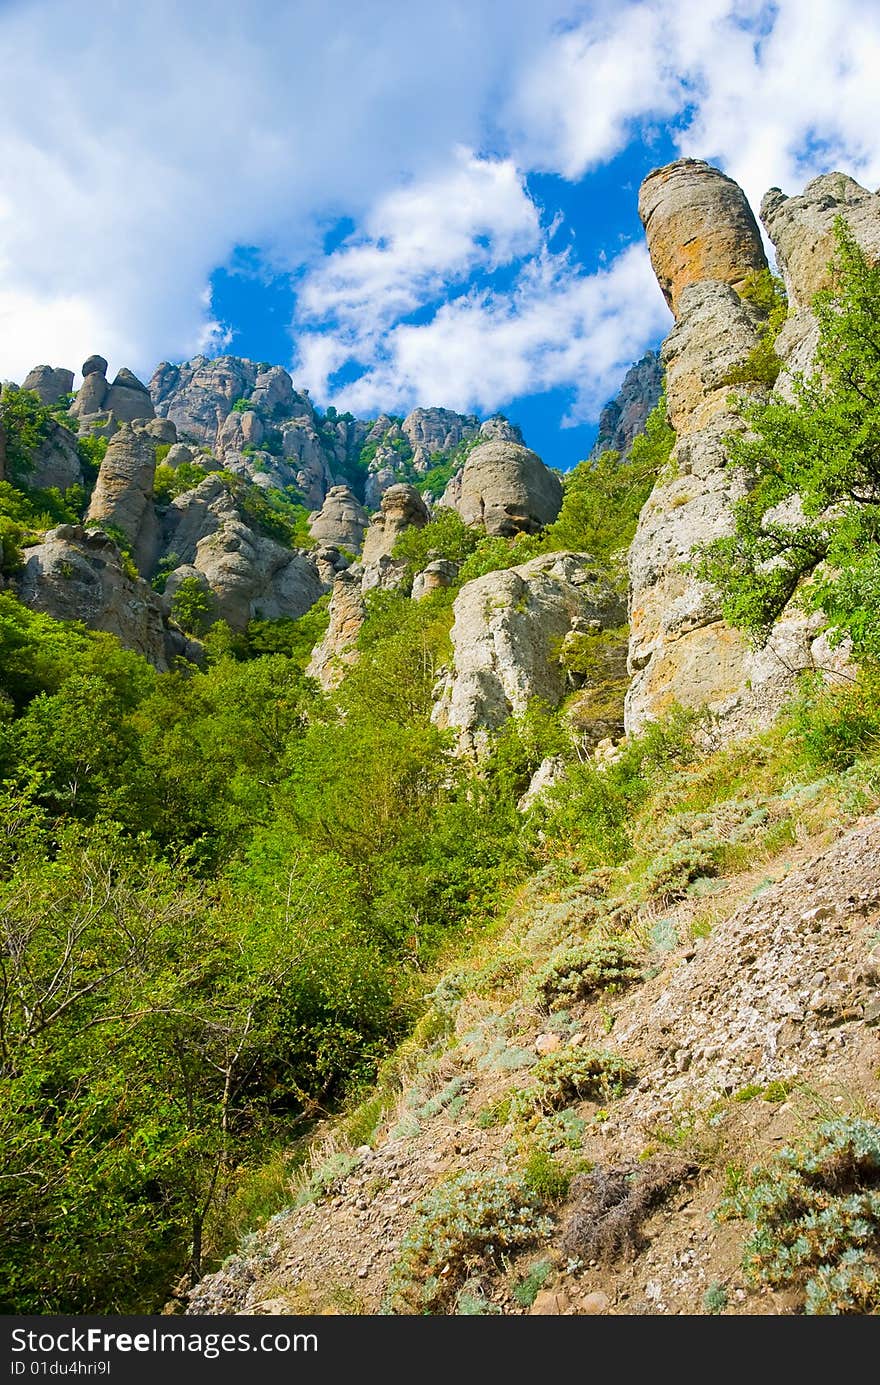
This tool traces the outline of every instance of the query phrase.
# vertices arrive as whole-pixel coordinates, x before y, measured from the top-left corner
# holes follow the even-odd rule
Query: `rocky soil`
[[[454,1034],[438,1057],[405,1080],[396,1111],[370,1146],[358,1147],[322,1196],[275,1217],[217,1272],[199,1283],[184,1306],[187,1313],[381,1313],[390,1272],[421,1198],[448,1175],[465,1170],[499,1171],[511,1165],[511,1126],[488,1123],[504,1097],[522,1086],[539,1053],[586,1045],[618,1053],[635,1067],[634,1079],[623,1095],[603,1106],[581,1102],[581,1155],[602,1175],[641,1166],[660,1172],[670,1185],[620,1256],[580,1258],[567,1252],[576,1198],[557,1208],[550,1237],[513,1260],[506,1274],[475,1270],[470,1288],[493,1312],[612,1315],[705,1314],[721,1299],[726,1313],[760,1315],[798,1312],[794,1296],[757,1289],[745,1280],[739,1267],[746,1224],[711,1219],[734,1170],[753,1168],[823,1118],[849,1112],[880,1120],[880,815],[862,818],[831,842],[807,841],[757,871],[731,879],[713,903],[718,918],[708,934],[670,951],[647,954],[641,983],[615,998],[579,1004],[554,1017],[522,1003],[503,1011],[484,996],[467,995],[458,1008]],[[513,1293],[529,1268],[540,1262],[548,1277],[528,1310]],[[672,921],[685,937],[689,901]]]

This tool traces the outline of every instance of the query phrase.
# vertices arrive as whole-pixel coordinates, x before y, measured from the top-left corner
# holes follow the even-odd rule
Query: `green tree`
[[[745,477],[749,494],[735,506],[735,532],[704,546],[696,555],[693,570],[719,592],[724,617],[760,641],[794,594],[807,610],[823,609],[839,638],[850,635],[857,658],[880,660],[880,622],[876,619],[880,594],[880,264],[870,264],[840,217],[836,223],[837,254],[832,268],[833,286],[816,296],[814,307],[820,328],[813,374],[793,379],[792,397],[739,405],[749,431],[728,440],[729,458]]]

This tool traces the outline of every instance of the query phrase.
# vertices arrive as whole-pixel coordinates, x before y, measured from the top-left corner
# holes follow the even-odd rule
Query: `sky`
[[[510,417],[549,464],[566,470],[589,451],[601,407],[615,392],[628,366],[665,336],[671,321],[651,270],[637,212],[638,185],[649,169],[683,156],[705,158],[739,181],[756,211],[767,187],[796,193],[816,174],[839,168],[874,190],[880,182],[880,2],[873,0],[454,0],[213,0],[209,7],[162,0],[105,0],[97,10],[60,0],[0,0],[0,377],[20,381],[34,363],[76,367],[94,351],[148,379],[158,362],[227,352],[286,366],[316,402],[367,417],[429,405]]]

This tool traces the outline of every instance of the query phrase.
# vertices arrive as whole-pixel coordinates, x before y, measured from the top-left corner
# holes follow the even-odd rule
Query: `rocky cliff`
[[[690,158],[653,172],[642,185],[639,206],[657,279],[675,313],[675,326],[662,346],[670,419],[678,438],[667,473],[660,478],[642,514],[630,553],[631,687],[627,696],[627,730],[637,731],[675,702],[694,707],[706,704],[732,730],[746,730],[770,720],[792,689],[797,673],[815,666],[834,672],[843,656],[832,656],[821,634],[821,616],[808,618],[794,610],[778,623],[764,647],[756,650],[722,620],[709,593],[686,570],[695,545],[731,530],[733,504],[744,494],[742,478],[727,466],[724,437],[743,426],[732,406],[731,393],[760,396],[767,389],[759,380],[749,381],[749,361],[766,328],[760,311],[742,291],[749,278],[767,267],[757,223],[739,187],[717,169]],[[866,252],[877,253],[880,200],[838,174],[811,183],[801,198],[787,199],[777,191],[765,198],[764,213],[796,309],[776,344],[785,365],[808,369],[816,340],[807,303],[827,272],[816,267],[831,258],[833,217],[842,214]]]

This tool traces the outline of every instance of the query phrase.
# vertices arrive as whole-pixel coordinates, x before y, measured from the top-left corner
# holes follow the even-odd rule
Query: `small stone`
[[[534,1044],[535,1051],[542,1056],[556,1051],[561,1048],[562,1044],[560,1036],[555,1033],[550,1032],[539,1034],[536,1038]]]
[[[581,1312],[585,1315],[600,1315],[606,1313],[610,1303],[608,1295],[601,1291],[596,1291],[586,1295],[582,1301],[581,1306]]]
[[[880,997],[870,1001],[865,1005],[863,1015],[864,1020],[867,1024],[874,1025],[880,1023]]]
[[[540,1290],[536,1296],[529,1313],[535,1315],[560,1315],[565,1313],[571,1306],[570,1300],[565,1290]]]

